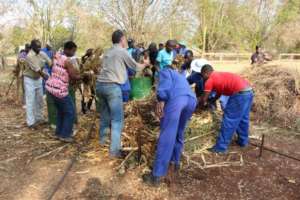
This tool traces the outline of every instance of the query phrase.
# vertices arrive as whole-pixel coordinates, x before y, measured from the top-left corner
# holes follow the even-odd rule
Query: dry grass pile
[[[245,77],[248,79],[254,88],[255,94],[254,104],[253,109],[255,119],[260,122],[268,122],[286,128],[299,129],[300,109],[300,87],[299,83],[300,79],[300,72],[295,68],[294,70],[281,67],[274,65],[265,65],[263,66],[259,66],[250,69],[244,72]]]
[[[155,105],[155,100],[153,96],[151,98],[141,101],[133,101],[127,104],[125,111],[125,125],[123,135],[123,149],[129,151],[128,161],[126,165],[130,168],[133,165],[137,164],[137,158],[140,158],[140,164],[148,166],[152,164],[155,154],[156,145],[159,134],[159,119],[155,115],[154,111]],[[201,112],[203,113],[194,114],[186,130],[185,139],[185,152],[189,154],[196,153],[200,153],[205,149],[212,146],[214,143],[218,127],[218,120],[214,120],[220,116],[216,117],[209,112]]]

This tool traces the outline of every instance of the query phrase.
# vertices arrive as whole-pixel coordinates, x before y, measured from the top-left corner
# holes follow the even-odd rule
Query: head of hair
[[[151,51],[157,51],[157,47],[156,43],[153,42],[149,44],[148,49]]]
[[[36,46],[41,44],[41,42],[37,39],[33,39],[30,44],[31,49],[32,48]]]
[[[203,66],[201,70],[201,73],[206,73],[214,71],[213,67],[211,65],[207,64]]]
[[[117,44],[120,43],[121,40],[124,35],[123,31],[119,30],[117,30],[113,32],[112,37],[112,42],[113,44]]]
[[[64,45],[64,49],[69,49],[70,50],[78,47],[77,46],[73,41],[67,41]]]
[[[30,49],[30,44],[26,43],[25,45],[25,49]]]
[[[186,58],[189,57],[193,57],[193,51],[189,50],[188,49],[185,53],[184,57]]]
[[[257,50],[261,47],[259,45],[256,45],[255,49]]]
[[[169,40],[166,42],[166,46],[170,46],[175,47],[177,45],[177,41],[175,40]]]

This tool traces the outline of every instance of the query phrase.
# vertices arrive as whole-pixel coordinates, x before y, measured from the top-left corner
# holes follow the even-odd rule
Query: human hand
[[[165,103],[161,101],[162,102],[158,102],[156,105],[156,110],[155,108],[156,115],[158,118],[162,118],[163,116],[163,112]]]

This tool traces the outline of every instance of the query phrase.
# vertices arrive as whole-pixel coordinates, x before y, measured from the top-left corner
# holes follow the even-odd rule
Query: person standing
[[[265,61],[271,61],[271,58],[270,58],[262,51],[260,46],[256,46],[255,50],[256,48],[256,50],[254,54],[252,54],[251,59],[251,65],[257,64],[260,65],[265,63]]]
[[[72,142],[73,140],[72,136],[73,132],[73,126],[74,124],[76,111],[75,110],[75,106],[71,96],[69,93],[69,85],[71,81],[77,81],[81,79],[79,71],[73,66],[71,59],[74,56],[77,49],[77,45],[74,42],[70,41],[64,44],[64,49],[63,54],[58,53],[55,55],[54,64],[52,70],[52,74],[46,82],[46,90],[53,100],[57,111],[57,118],[55,136],[59,139],[65,142]]]
[[[160,133],[157,145],[156,154],[152,172],[148,174],[143,175],[143,181],[151,185],[159,185],[161,177],[166,175],[169,167],[170,161],[173,166],[175,171],[179,170],[180,164],[180,160],[184,143],[184,134],[187,123],[195,109],[197,104],[197,100],[195,95],[192,91],[185,77],[170,67],[167,67],[159,72],[159,80],[157,90],[157,96],[158,102],[156,108],[156,114],[161,119],[160,124]]]
[[[180,43],[179,41],[179,47],[180,45],[179,51],[179,55],[180,55],[184,56],[188,50],[186,46],[185,42],[181,41]]]
[[[159,43],[158,51],[160,51],[164,49],[164,44],[163,43]]]
[[[31,49],[27,55],[25,61],[25,69],[23,73],[24,79],[25,96],[26,108],[26,119],[28,127],[32,128],[36,128],[37,125],[44,122],[43,113],[43,94],[42,77],[47,78],[47,75],[43,73],[42,69],[46,62],[49,66],[53,65],[51,59],[43,52],[41,52],[41,42],[35,39],[31,41]]]
[[[156,70],[156,68],[154,67],[156,63],[156,59],[158,55],[158,52],[160,51],[158,51],[156,43],[153,42],[151,43],[150,44],[147,51],[148,51],[149,58],[151,66],[153,67],[151,67],[152,75],[152,82],[153,84],[155,80],[154,77]]]
[[[99,99],[101,119],[100,117],[100,144],[106,144],[106,136],[110,131],[111,126],[111,136],[110,155],[113,157],[122,157],[121,142],[121,133],[122,133],[124,117],[122,93],[120,85],[125,83],[127,79],[127,68],[131,68],[139,71],[149,65],[149,61],[145,59],[144,64],[140,64],[135,61],[128,53],[126,49],[127,43],[126,38],[124,34],[121,30],[115,30],[112,35],[112,40],[113,46],[103,54],[102,66],[97,76],[96,89],[96,93]]]
[[[25,105],[25,97],[23,79],[23,73],[25,69],[25,62],[28,52],[29,54],[30,48],[30,44],[25,44],[25,49],[22,49],[18,55],[17,62],[17,64],[13,72],[16,77],[17,81],[17,97],[18,101],[22,102],[23,105]],[[21,98],[19,98],[20,90],[21,88]]]
[[[164,50],[159,51],[156,59],[156,68],[157,72],[158,72],[166,67],[171,65],[174,58],[173,49],[174,49],[176,45],[175,41],[171,40],[169,40],[166,42],[166,46]]]
[[[210,148],[209,151],[217,153],[225,153],[227,150],[232,138],[233,134],[236,132],[238,136],[237,144],[244,148],[248,143],[248,138],[250,117],[250,113],[252,105],[253,99],[253,92],[251,87],[247,81],[243,79],[239,76],[232,73],[226,72],[215,72],[210,65],[204,65],[201,70],[201,75],[205,81],[204,96],[201,98],[200,105],[205,106],[207,103],[209,95],[212,91],[216,91],[217,94],[216,99],[222,95],[228,96],[228,101],[223,111],[224,111],[220,132],[216,143],[214,147]]]
[[[125,83],[121,85],[122,94],[123,98],[123,102],[128,102],[130,98],[131,86],[130,81],[130,77],[132,77],[135,75],[135,71],[129,68],[127,68],[127,79]],[[135,48],[135,44],[133,39],[129,39],[128,42],[128,46],[127,51],[130,56],[137,62],[139,61],[141,54],[141,53],[138,48]]]

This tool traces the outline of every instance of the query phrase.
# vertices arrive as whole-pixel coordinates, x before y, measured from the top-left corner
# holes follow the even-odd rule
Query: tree
[[[159,34],[160,35],[164,34],[168,36],[164,38],[173,37],[174,23],[184,19],[185,17],[183,12],[181,13],[184,9],[185,4],[183,0],[163,0],[165,1],[157,0],[108,0],[100,2],[100,8],[104,13],[105,19],[115,27],[126,31],[129,37],[132,37],[139,41],[145,42],[151,40],[157,39]]]

